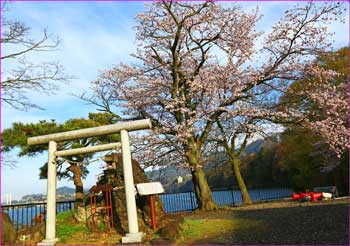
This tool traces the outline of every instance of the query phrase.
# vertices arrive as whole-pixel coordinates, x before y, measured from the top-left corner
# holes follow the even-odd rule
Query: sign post
[[[149,196],[150,198],[150,203],[151,221],[151,226],[153,230],[156,230],[156,213],[155,208],[154,195],[157,194],[164,193],[164,189],[161,183],[159,182],[152,182],[148,183],[141,183],[136,185],[137,190],[140,196]]]
[[[152,229],[155,230],[156,230],[156,217],[155,208],[154,199],[154,195],[152,195],[154,194],[150,195],[150,205],[151,217]]]

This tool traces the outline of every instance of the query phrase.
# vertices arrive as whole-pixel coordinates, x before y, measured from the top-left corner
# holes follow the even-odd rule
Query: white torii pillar
[[[46,236],[44,240],[37,245],[54,245],[58,240],[56,236],[56,161],[55,163],[56,156],[64,156],[82,153],[91,153],[120,147],[120,143],[115,143],[68,150],[57,151],[57,144],[56,142],[76,139],[111,134],[119,132],[121,133],[121,142],[123,161],[124,180],[125,184],[126,200],[129,232],[122,239],[122,243],[134,243],[141,242],[142,238],[142,234],[138,228],[137,214],[134,187],[131,159],[130,146],[128,131],[133,131],[151,128],[151,121],[148,119],[144,120],[141,120],[126,122],[103,126],[65,132],[46,135],[36,137],[28,138],[28,144],[31,145],[49,143],[48,173],[47,190],[47,205],[46,228]]]
[[[56,175],[57,171],[56,164],[56,157],[55,153],[57,149],[57,143],[53,141],[49,141],[48,152],[48,161],[47,184],[47,197],[46,220],[46,235],[44,240],[37,245],[54,245],[58,240],[55,235],[56,231],[56,186],[57,182]]]
[[[137,213],[135,197],[135,188],[133,178],[132,165],[130,149],[129,134],[125,129],[120,132],[121,137],[122,149],[123,169],[126,200],[128,223],[129,234],[128,232],[125,237],[122,237],[122,243],[126,243],[141,242],[142,240],[142,234],[138,228]]]

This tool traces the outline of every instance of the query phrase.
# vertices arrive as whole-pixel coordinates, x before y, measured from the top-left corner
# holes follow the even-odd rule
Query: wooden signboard
[[[139,195],[143,196],[148,195],[150,195],[164,193],[164,189],[161,183],[159,182],[150,182],[148,183],[142,183],[136,184],[137,192],[138,190]]]
[[[155,208],[154,195],[157,194],[164,193],[164,189],[161,183],[159,182],[150,182],[148,183],[142,183],[136,184],[136,187],[139,195],[142,196],[148,196],[150,197],[150,201],[151,221],[151,225],[153,230],[156,230],[156,213]]]

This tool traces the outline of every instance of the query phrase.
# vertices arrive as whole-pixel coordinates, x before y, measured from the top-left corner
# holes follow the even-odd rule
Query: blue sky
[[[65,68],[66,73],[76,78],[68,84],[62,86],[52,95],[43,95],[33,92],[28,94],[33,103],[41,105],[46,110],[31,110],[27,112],[22,112],[11,108],[6,105],[2,105],[1,123],[3,129],[11,126],[12,122],[36,122],[40,120],[56,119],[59,123],[74,117],[87,117],[88,113],[95,111],[95,107],[87,104],[71,95],[89,91],[90,82],[96,78],[98,72],[120,62],[132,62],[132,58],[128,55],[135,50],[134,16],[144,10],[144,3],[140,2],[46,2],[13,2],[9,4],[8,18],[16,19],[24,22],[32,28],[33,37],[39,38],[42,30],[46,27],[50,33],[57,35],[62,39],[62,43],[58,51],[29,57],[34,61],[56,60],[60,62]],[[17,168],[2,167],[2,197],[11,192],[13,198],[17,199],[26,194],[33,193],[46,193],[46,180],[38,180],[38,169],[46,160],[46,154],[31,158],[25,157],[17,158],[13,152],[12,157],[17,159]],[[257,24],[257,29],[268,32],[274,22],[281,17],[284,11],[297,3],[293,2],[239,2],[244,8],[253,9],[258,3],[264,18]],[[349,18],[346,13],[346,24],[337,23],[329,27],[335,33],[335,47],[348,45],[349,30],[348,23]],[[101,172],[101,164],[95,163],[90,166],[90,174],[84,182],[85,187],[89,187],[95,183],[95,175]],[[73,182],[64,180],[57,183],[58,187],[63,186],[73,187]],[[6,69],[6,64],[3,64],[3,69]]]

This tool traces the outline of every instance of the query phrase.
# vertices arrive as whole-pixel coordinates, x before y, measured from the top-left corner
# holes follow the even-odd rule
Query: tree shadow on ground
[[[346,245],[349,241],[349,203],[345,204],[332,204],[316,206],[302,206],[296,207],[276,208],[249,210],[235,210],[216,213],[212,217],[208,216],[208,223],[212,220],[221,218],[242,221],[256,221],[255,226],[236,228],[228,228],[220,233],[213,234],[206,237],[202,235],[198,238],[191,241],[191,244],[284,244],[311,244],[316,245],[323,244],[327,245],[332,244],[342,244]],[[212,226],[218,226],[213,223]]]

